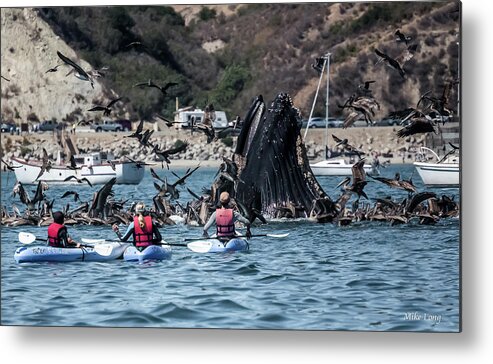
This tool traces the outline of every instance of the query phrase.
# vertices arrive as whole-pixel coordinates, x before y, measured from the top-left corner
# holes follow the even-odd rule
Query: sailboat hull
[[[352,176],[352,168],[353,164],[347,163],[342,159],[332,160],[328,159],[314,164],[310,164],[312,171],[315,176]],[[372,173],[372,166],[365,164],[364,169],[366,173]]]

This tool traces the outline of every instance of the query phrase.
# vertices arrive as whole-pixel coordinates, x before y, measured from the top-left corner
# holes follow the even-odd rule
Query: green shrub
[[[214,19],[216,16],[216,10],[209,8],[206,6],[204,6],[200,11],[198,14],[199,18],[203,21],[208,21],[206,20]]]

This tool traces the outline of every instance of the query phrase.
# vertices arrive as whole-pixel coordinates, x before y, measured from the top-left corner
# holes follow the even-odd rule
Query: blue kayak
[[[125,243],[113,242],[112,243],[100,244],[97,249],[92,247],[70,248],[61,248],[46,246],[21,246],[15,250],[14,257],[17,263],[34,262],[63,262],[86,261],[105,261],[114,260],[120,258],[129,245]]]
[[[172,254],[171,248],[165,245],[161,246],[155,245],[151,245],[146,248],[142,251],[139,251],[136,247],[132,246],[128,247],[124,252],[123,257],[125,261],[135,261],[142,262],[146,260],[161,260],[170,259]]]
[[[187,244],[187,247],[191,250],[195,252],[202,253],[222,253],[240,251],[244,251],[249,250],[249,245],[246,239],[240,238],[234,238],[225,243],[224,243],[217,239],[208,239],[195,241]]]

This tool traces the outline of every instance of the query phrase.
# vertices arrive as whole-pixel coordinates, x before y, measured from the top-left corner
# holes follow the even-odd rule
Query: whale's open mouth
[[[257,97],[252,104],[244,120],[243,126],[238,138],[234,157],[234,161],[238,167],[238,177],[240,182],[236,184],[234,194],[237,199],[260,211],[266,216],[273,218],[280,217],[315,217],[322,221],[330,221],[337,214],[334,203],[321,187],[311,171],[303,142],[300,134],[299,117],[299,111],[293,105],[289,94],[280,93],[267,109],[261,96]]]

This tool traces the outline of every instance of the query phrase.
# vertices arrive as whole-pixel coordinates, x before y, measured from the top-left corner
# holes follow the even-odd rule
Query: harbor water
[[[280,220],[252,227],[253,234],[290,234],[285,238],[258,237],[250,239],[250,251],[224,254],[200,254],[189,251],[186,247],[176,247],[170,260],[138,264],[119,260],[107,262],[41,263],[16,264],[13,252],[21,245],[16,238],[19,232],[29,232],[46,239],[46,227],[29,226],[1,227],[1,325],[132,327],[333,330],[458,332],[460,319],[460,218],[447,218],[432,226],[421,225],[415,220],[403,225],[392,226],[387,222],[364,221],[341,227],[331,224],[319,224],[303,220]],[[147,170],[144,179],[138,186],[114,185],[115,200],[143,201],[150,207],[155,193],[152,176]],[[71,185],[67,186],[50,186],[46,193],[49,200],[55,199],[55,208],[60,209],[70,202],[72,209],[77,206],[72,199],[60,199],[67,190],[76,190],[83,201],[90,201],[98,186]],[[186,186],[180,186],[180,200],[183,204],[192,199],[186,187],[200,194],[202,187],[210,187],[217,170],[213,168],[200,168],[187,181]],[[169,242],[182,243],[184,238],[201,237],[201,228],[182,225],[161,227],[163,238]],[[75,238],[98,238],[113,239],[115,235],[109,226],[69,226],[69,233]],[[394,189],[376,181],[369,181],[365,189],[372,206],[376,198],[390,196],[399,202],[407,196],[406,192]],[[10,210],[14,204],[23,212],[24,208],[18,197],[11,197],[16,176],[2,171],[2,204]],[[419,192],[427,190],[452,197],[459,203],[459,188],[425,188],[416,172],[412,179]],[[341,192],[335,187],[344,177],[319,177],[319,181],[326,192],[335,200]],[[392,178],[397,171],[407,180],[415,168],[411,165],[392,165],[382,170],[382,176]],[[157,168],[157,173],[172,183],[176,178],[168,170]],[[186,170],[170,167],[181,176]],[[33,196],[34,186],[26,189]]]

